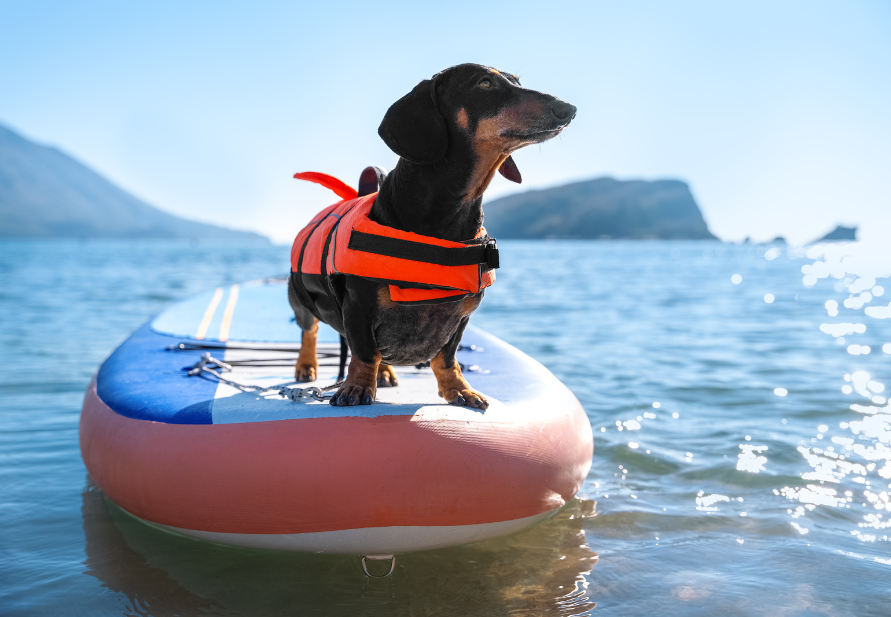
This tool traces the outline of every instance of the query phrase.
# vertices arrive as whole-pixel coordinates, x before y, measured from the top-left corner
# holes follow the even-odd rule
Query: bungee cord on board
[[[341,337],[340,354],[321,351],[317,352],[319,359],[329,359],[338,358],[339,375],[335,384],[322,388],[312,386],[303,388],[291,386],[299,382],[269,387],[264,387],[242,383],[223,377],[222,372],[231,372],[234,367],[264,367],[293,366],[294,358],[267,358],[231,360],[227,362],[214,358],[209,351],[204,353],[199,361],[189,368],[188,376],[212,375],[220,382],[245,392],[253,392],[259,394],[277,393],[282,397],[294,401],[311,398],[320,401],[327,401],[333,398],[334,394],[323,394],[341,386],[344,382],[346,361],[350,351],[343,336]],[[221,350],[236,350],[299,352],[299,348],[273,348],[245,345],[182,342],[166,347],[170,351],[193,351],[206,349]],[[462,371],[473,372],[488,372],[475,365],[468,366],[462,363],[458,363]],[[482,347],[458,345],[458,351],[483,351]],[[419,370],[430,366],[430,361],[415,366]],[[321,362],[320,366],[333,366]]]
[[[299,388],[287,384],[269,387],[265,387],[248,384],[244,384],[223,377],[221,371],[232,371],[233,365],[214,358],[209,352],[205,352],[199,361],[195,363],[188,372],[188,376],[198,376],[206,374],[212,375],[220,382],[245,392],[251,392],[259,394],[267,394],[276,393],[283,398],[293,401],[310,398],[320,401],[330,400],[334,395],[324,393],[338,388],[344,382],[340,381],[324,388],[314,387]]]

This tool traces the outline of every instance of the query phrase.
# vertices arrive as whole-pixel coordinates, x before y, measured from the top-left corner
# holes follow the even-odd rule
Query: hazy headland
[[[234,230],[180,218],[162,211],[135,197],[67,154],[55,148],[34,143],[0,124],[0,237],[39,238],[173,238],[224,239],[268,241],[265,237],[251,232]]]

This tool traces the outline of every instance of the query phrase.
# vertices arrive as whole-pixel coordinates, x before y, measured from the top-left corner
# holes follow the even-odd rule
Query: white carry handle
[[[395,562],[396,564],[395,556],[391,554],[384,555],[368,555],[362,557],[362,568],[366,575],[371,578],[384,578],[390,576],[393,572],[395,568]],[[372,575],[368,570],[366,560],[379,560],[383,561],[387,560],[391,561],[390,569],[386,574],[379,576]]]

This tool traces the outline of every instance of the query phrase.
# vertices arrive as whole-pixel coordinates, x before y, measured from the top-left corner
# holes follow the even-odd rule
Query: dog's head
[[[470,178],[465,195],[472,200],[480,197],[497,170],[510,180],[521,183],[521,176],[510,154],[524,146],[545,141],[559,134],[575,118],[576,107],[553,96],[522,87],[514,75],[476,64],[462,64],[445,70],[419,84],[409,93],[391,106],[379,128],[380,137],[399,156],[417,165],[436,165],[445,162],[453,165],[468,166]]]

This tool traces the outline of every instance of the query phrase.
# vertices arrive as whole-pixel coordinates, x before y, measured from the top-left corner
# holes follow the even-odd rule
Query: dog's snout
[[[551,105],[551,111],[558,120],[562,122],[569,122],[575,117],[577,110],[575,106],[560,100],[556,100]]]

